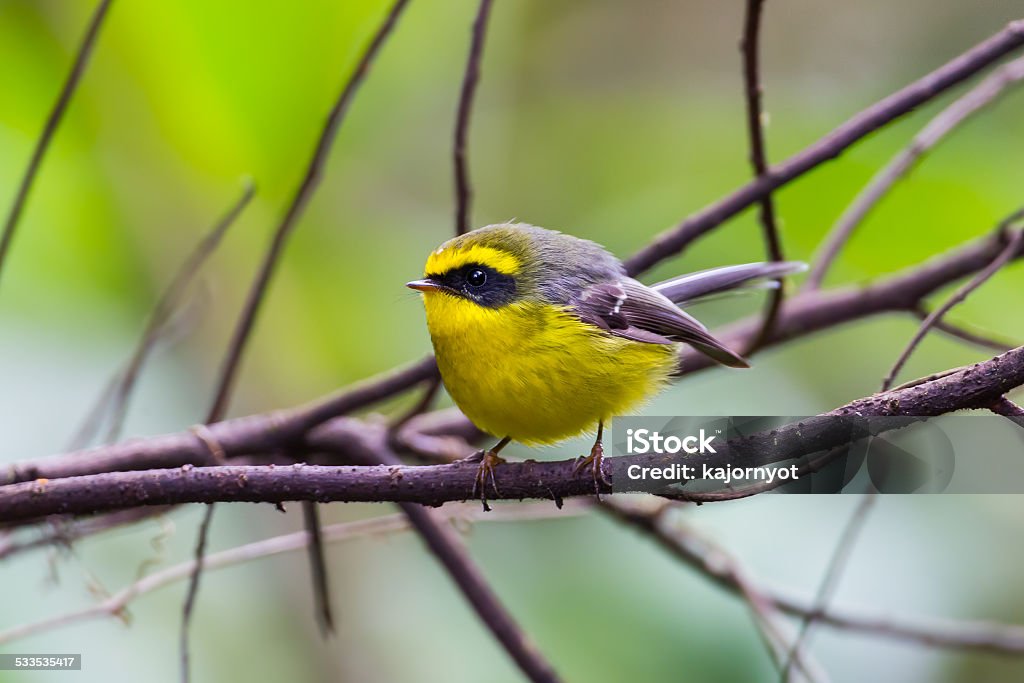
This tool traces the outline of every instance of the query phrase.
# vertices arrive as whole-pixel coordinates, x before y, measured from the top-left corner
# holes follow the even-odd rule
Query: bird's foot
[[[492,450],[486,451],[479,451],[466,458],[464,462],[479,462],[472,492],[473,497],[479,496],[484,511],[492,510],[487,502],[486,491],[488,480],[496,496],[500,495],[493,472],[496,466],[507,462]]]
[[[603,462],[604,456],[602,443],[599,441],[593,445],[589,456],[583,456],[579,457],[573,474],[577,476],[589,469],[593,478],[596,496],[600,500],[601,485],[611,486],[611,483],[603,471]]]

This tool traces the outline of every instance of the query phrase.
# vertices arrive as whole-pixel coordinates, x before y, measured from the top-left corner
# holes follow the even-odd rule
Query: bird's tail
[[[716,294],[747,287],[758,281],[778,278],[786,275],[806,271],[807,265],[801,262],[761,262],[715,268],[694,273],[653,285],[653,289],[666,297],[676,304],[682,306]],[[760,286],[776,284],[761,282]]]

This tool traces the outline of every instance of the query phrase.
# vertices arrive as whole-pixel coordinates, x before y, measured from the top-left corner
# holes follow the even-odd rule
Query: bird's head
[[[483,227],[447,241],[428,256],[423,278],[407,283],[408,287],[421,291],[428,297],[438,295],[458,298],[482,307],[495,309],[523,301],[543,301],[554,304],[566,304],[586,285],[623,276],[623,270],[619,261],[597,244],[557,232],[525,224],[507,223]]]

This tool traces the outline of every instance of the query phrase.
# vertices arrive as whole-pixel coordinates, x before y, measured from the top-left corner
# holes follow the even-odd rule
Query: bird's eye
[[[487,274],[482,269],[472,269],[466,277],[466,282],[473,287],[481,287],[487,282]]]

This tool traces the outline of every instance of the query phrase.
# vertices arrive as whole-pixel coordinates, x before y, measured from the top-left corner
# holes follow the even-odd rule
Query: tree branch
[[[868,184],[843,213],[830,231],[813,263],[804,285],[804,289],[815,289],[820,287],[829,269],[856,229],[870,212],[901,178],[907,175],[926,153],[964,122],[993,102],[1010,87],[1024,79],[1024,58],[1019,58],[1002,66],[973,89],[955,101],[930,121],[914,138],[908,147],[898,154],[882,169],[876,173]]]
[[[985,269],[979,272],[952,295],[949,299],[931,313],[921,324],[918,330],[902,352],[882,382],[882,391],[890,388],[894,379],[909,358],[912,353],[938,320],[954,307],[965,300],[970,294],[990,279],[1018,254],[1024,241],[1024,230],[1018,229],[1011,233],[1004,248]],[[1024,208],[1003,222],[997,234],[1000,238],[1004,236],[1006,226],[1024,215]]]
[[[904,641],[938,647],[955,648],[1002,654],[1024,654],[1024,626],[991,622],[895,617],[890,615],[859,613],[832,608],[817,613],[810,602],[781,591],[759,586],[757,590],[784,612],[802,617],[814,615],[819,621],[834,627],[887,639]],[[606,498],[602,505],[622,521],[645,533],[673,556],[700,572],[721,587],[737,595],[743,595],[742,574],[738,561],[712,540],[686,527],[667,524],[664,515],[651,514],[617,498]]]
[[[862,287],[848,287],[802,292],[788,299],[765,345],[772,346],[819,331],[877,314],[899,312],[915,312],[927,297],[943,287],[984,269],[1006,248],[1006,241],[998,234],[951,250],[926,262]],[[730,347],[740,348],[758,333],[760,326],[758,317],[750,317],[716,331],[716,336]],[[680,374],[687,374],[714,366],[714,361],[695,351],[684,349],[680,356]],[[1016,259],[1024,257],[1024,245],[1020,245],[1012,256]]]
[[[433,511],[419,504],[408,502],[399,502],[400,507],[414,529],[446,570],[479,617],[527,678],[535,683],[554,683],[560,680],[550,665],[504,607],[469,554],[464,544],[454,531]],[[377,429],[363,430],[356,426],[352,438],[343,437],[343,449],[347,461],[367,467],[382,466],[393,469],[403,467],[402,461],[390,448],[391,429],[384,425]]]
[[[319,466],[298,464],[290,467],[254,466],[181,467],[174,469],[106,473],[60,479],[26,482],[0,487],[0,521],[9,523],[54,514],[83,514],[138,506],[227,501],[272,503],[299,500],[362,502],[413,502],[431,506],[471,498],[477,468],[472,462],[446,465],[389,467]],[[862,398],[827,413],[779,429],[770,434],[730,441],[726,451],[701,461],[711,466],[766,464],[764,454],[770,452],[769,464],[837,447],[847,441],[849,432],[835,416],[936,416],[963,409],[987,408],[1009,391],[1024,384],[1024,346],[988,360],[929,381]],[[555,462],[508,463],[495,470],[497,489],[493,499],[547,498],[551,500],[594,493],[593,481],[575,475],[574,459]],[[346,441],[356,446],[374,437],[372,426],[357,420],[337,420],[311,434],[306,443],[309,451],[346,450]],[[601,484],[600,493],[611,493],[611,486]],[[610,477],[612,458],[606,458],[605,466]],[[636,455],[619,459],[631,462]]]
[[[769,169],[768,173],[686,219],[674,228],[660,235],[626,262],[629,273],[633,275],[643,272],[680,251],[691,242],[758,201],[772,191],[825,162],[838,157],[845,150],[869,134],[897,119],[989,66],[1024,45],[1024,19],[1009,23],[1003,30],[920,79],[862,111],[804,150]]]
[[[1003,352],[1012,348],[1018,344],[1012,344],[950,322],[945,320],[936,320],[932,323],[934,329],[951,337],[972,345],[998,352]],[[930,317],[931,313],[923,306],[913,311],[914,315],[922,322]]]
[[[192,576],[196,563],[194,559],[149,574],[96,604],[83,609],[0,631],[0,645],[37,634],[49,632],[65,626],[98,618],[122,616],[129,605],[138,598]],[[204,572],[222,569],[261,559],[302,549],[308,545],[309,538],[305,530],[265,539],[208,555],[204,562]],[[330,525],[323,529],[324,541],[329,544],[370,536],[382,536],[406,531],[411,527],[403,514],[392,514],[351,522]],[[513,522],[549,519],[555,516],[553,509],[535,504],[515,508],[507,507],[490,514],[481,513],[477,504],[442,513],[441,524],[475,524],[481,522]],[[586,506],[580,506],[573,510],[556,511],[559,518],[580,513],[586,510]]]
[[[283,252],[287,239],[318,184],[331,147],[350,104],[380,49],[396,24],[409,0],[396,0],[364,51],[354,71],[345,84],[329,113],[303,177],[274,233],[273,237],[249,291],[231,338],[218,375],[214,399],[204,422],[208,424],[222,419],[226,412],[242,357],[273,274]],[[191,610],[198,587],[204,550],[215,507],[209,506],[200,525],[196,548],[196,569],[186,597],[184,621],[181,635],[183,681],[188,681],[187,633]],[[329,626],[332,621],[328,605],[324,602],[322,623]],[[314,575],[327,577],[322,567],[314,567]],[[316,520],[315,511],[307,510],[307,519]],[[326,594],[326,585],[316,588],[318,594]]]
[[[750,158],[756,180],[768,175],[767,155],[764,135],[765,113],[762,106],[763,89],[760,80],[759,55],[759,41],[763,4],[763,0],[747,0],[743,37],[741,43],[746,101],[747,125],[750,142]],[[769,260],[777,262],[785,260],[775,214],[774,201],[770,190],[759,201],[760,208],[759,215]],[[761,347],[769,337],[778,315],[785,294],[783,277],[776,280],[778,287],[769,293],[761,329],[745,350],[745,355]]]
[[[112,0],[100,0],[93,14],[85,34],[80,44],[71,68],[44,126],[42,133],[37,141],[31,157],[5,221],[0,241],[0,273],[2,273],[6,258],[9,253],[18,222],[44,157],[61,122],[83,74],[96,42],[101,27],[107,15]]]
[[[1013,418],[1024,418],[1024,409],[1013,402],[1004,396],[999,398],[990,405],[989,409],[1000,415]]]
[[[262,263],[249,292],[229,345],[229,350],[221,367],[216,395],[209,415],[222,416],[225,411],[239,363],[270,281],[291,231],[319,183],[322,171],[339,128],[350,104],[379,51],[395,26],[409,0],[396,0],[361,56],[352,74],[345,84],[329,113],[304,175],[275,231]]]
[[[782,671],[781,682],[786,683],[791,680],[793,662],[797,662],[811,636],[811,631],[820,614],[826,610],[843,572],[852,556],[852,552],[870,512],[877,500],[877,492],[869,491],[858,503],[840,537],[815,596],[811,613],[803,617],[797,637],[788,655]]]
[[[457,111],[453,150],[456,205],[455,230],[456,236],[471,230],[470,212],[472,200],[472,187],[470,182],[466,156],[466,147],[474,97],[479,79],[481,62],[488,21],[492,5],[492,0],[480,0],[478,10],[473,24],[471,45],[461,88]]]
[[[123,370],[117,373],[109,390],[105,391],[74,438],[72,449],[80,448],[90,442],[101,426],[104,414],[109,407],[109,424],[104,441],[109,442],[117,438],[120,433],[131,395],[144,363],[165,330],[186,290],[209,257],[213,254],[228,229],[232,226],[254,196],[255,186],[249,178],[243,182],[242,194],[211,230],[203,238],[188,255],[156,303],[133,353]]]
[[[228,459],[249,453],[274,451],[301,440],[308,431],[332,418],[356,411],[432,378],[438,373],[432,356],[345,389],[331,396],[297,408],[232,419],[208,425],[205,430],[219,445]],[[214,460],[207,445],[191,430],[143,439],[136,439],[53,457],[10,465],[0,485],[42,478],[55,479],[106,471],[133,470],[213,464]]]

